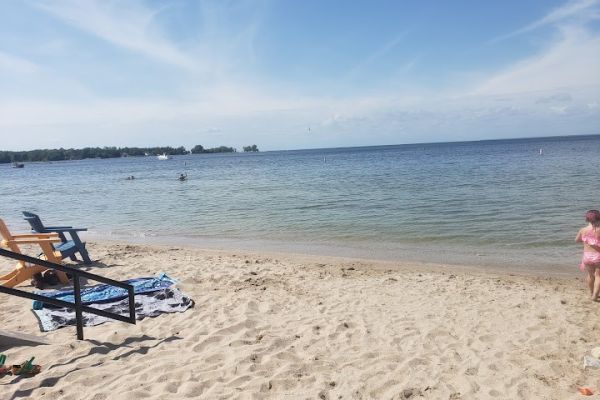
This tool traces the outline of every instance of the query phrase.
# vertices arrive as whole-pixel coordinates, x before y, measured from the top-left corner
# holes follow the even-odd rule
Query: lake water
[[[211,248],[263,249],[393,260],[411,260],[449,264],[486,265],[507,268],[552,269],[556,271],[575,271],[581,249],[573,241],[577,229],[584,225],[583,214],[589,208],[600,208],[600,136],[531,139],[247,153],[178,156],[165,162],[151,157],[27,164],[22,170],[0,165],[0,215],[14,231],[28,227],[19,214],[23,209],[38,213],[47,224],[70,224],[89,228],[88,237],[185,244]],[[181,172],[188,173],[188,180],[182,183],[176,179]],[[136,180],[125,180],[132,174]]]

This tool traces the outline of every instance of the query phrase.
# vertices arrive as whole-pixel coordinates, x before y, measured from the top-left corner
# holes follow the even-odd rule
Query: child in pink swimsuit
[[[592,300],[597,300],[600,293],[600,211],[596,210],[589,210],[585,216],[589,225],[579,230],[575,240],[583,243],[584,247],[582,260],[580,266],[580,271],[588,271],[587,281],[590,291]]]

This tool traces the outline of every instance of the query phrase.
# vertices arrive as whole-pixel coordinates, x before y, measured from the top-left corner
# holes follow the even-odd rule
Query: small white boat
[[[167,160],[171,159],[171,156],[170,155],[166,155],[166,153],[161,154],[163,155],[159,155],[156,157],[160,160]]]

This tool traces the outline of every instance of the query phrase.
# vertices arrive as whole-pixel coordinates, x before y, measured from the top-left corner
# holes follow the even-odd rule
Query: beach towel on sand
[[[81,300],[83,305],[108,301],[109,302],[129,297],[126,289],[105,284],[100,284],[81,289]],[[135,294],[147,293],[170,287],[175,281],[162,272],[155,277],[135,278],[123,282],[133,286]],[[73,303],[75,302],[73,290],[45,290],[36,292],[36,294]],[[42,307],[40,301],[34,301],[34,308]],[[52,308],[53,306],[49,304],[44,304],[44,307]]]
[[[173,288],[166,288],[154,291],[135,295],[136,320],[141,320],[147,317],[154,317],[162,313],[167,313],[182,312],[194,306],[194,301],[182,293],[179,289]],[[68,308],[45,307],[41,309],[33,311],[39,321],[41,330],[45,332],[55,330],[68,325],[76,325],[75,311]],[[128,298],[104,302],[92,304],[91,307],[123,315],[129,315]],[[108,321],[115,321],[108,318],[83,312],[83,326],[93,326],[101,324]]]

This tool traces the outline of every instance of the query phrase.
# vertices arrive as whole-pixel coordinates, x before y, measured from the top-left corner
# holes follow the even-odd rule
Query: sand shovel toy
[[[35,358],[36,357],[32,357],[31,359],[27,361],[20,365],[14,365],[10,368],[13,375],[17,375],[32,376],[38,374],[41,370],[41,365],[33,365],[32,363]]]

